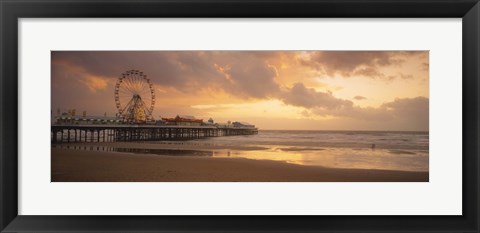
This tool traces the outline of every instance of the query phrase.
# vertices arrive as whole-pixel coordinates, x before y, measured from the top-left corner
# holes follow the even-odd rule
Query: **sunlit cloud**
[[[96,92],[100,90],[105,90],[109,84],[108,80],[107,79],[93,76],[86,76],[81,82],[85,84],[91,92]]]

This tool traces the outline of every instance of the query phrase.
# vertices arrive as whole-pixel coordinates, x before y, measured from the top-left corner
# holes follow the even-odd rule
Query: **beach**
[[[428,182],[429,178],[428,171],[403,171],[372,169],[350,169],[300,165],[280,161],[240,158],[235,157],[229,158],[205,156],[167,156],[144,153],[134,153],[111,151],[107,149],[113,144],[103,143],[90,144],[64,145],[60,148],[52,147],[51,182]],[[212,149],[212,147],[193,145],[165,144],[156,144],[157,149],[192,149],[201,150]],[[124,143],[123,147],[134,148],[150,148],[153,146],[140,143]],[[213,148],[218,150],[227,149],[220,145]],[[241,148],[257,152],[259,148]]]
[[[165,156],[196,156],[219,158],[241,158],[257,160],[271,160],[293,164],[334,168],[389,170],[429,172],[429,159],[428,132],[420,132],[356,131],[273,131],[261,130],[257,135],[214,137],[186,140],[97,142],[84,142],[51,144],[56,148],[79,150],[119,152],[141,154],[151,154]]]

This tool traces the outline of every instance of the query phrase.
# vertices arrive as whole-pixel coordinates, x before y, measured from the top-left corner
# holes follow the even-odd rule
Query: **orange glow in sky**
[[[118,51],[53,51],[52,56],[52,110],[76,109],[78,113],[86,110],[89,115],[115,115],[114,86],[117,79],[124,71],[132,69],[143,71],[154,84],[156,96],[154,118],[173,117],[177,115],[193,115],[200,119],[213,118],[216,122],[237,121],[247,121],[262,129],[331,130],[403,130],[428,131],[429,95],[429,51]]]

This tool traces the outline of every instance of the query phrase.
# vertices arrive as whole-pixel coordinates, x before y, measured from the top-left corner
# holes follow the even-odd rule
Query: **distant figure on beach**
[[[375,148],[375,144],[372,144],[371,147],[372,150],[376,149]]]

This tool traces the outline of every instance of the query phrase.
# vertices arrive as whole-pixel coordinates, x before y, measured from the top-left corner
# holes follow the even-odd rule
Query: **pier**
[[[57,116],[52,116],[51,137],[51,143],[94,142],[116,142],[139,141],[184,140],[196,139],[210,137],[242,135],[250,135],[257,134],[258,130],[255,126],[245,122],[237,122],[217,123],[211,118],[206,122],[201,119],[197,119],[193,116],[184,116],[176,115],[175,117],[154,119],[153,112],[155,105],[155,90],[151,81],[144,73],[138,70],[126,70],[118,79],[115,86],[115,105],[118,111],[114,117],[107,117],[107,112],[102,116],[87,116],[86,109],[81,116],[76,116],[76,109],[70,109],[66,112],[61,113],[60,109],[57,109]]]
[[[116,142],[139,141],[151,141],[174,140],[187,140],[211,137],[225,136],[244,135],[253,135],[258,133],[258,128],[237,128],[233,127],[229,128],[225,127],[226,128],[211,126],[191,126],[173,125],[171,126],[161,125],[77,125],[51,125],[51,143],[94,142]]]

